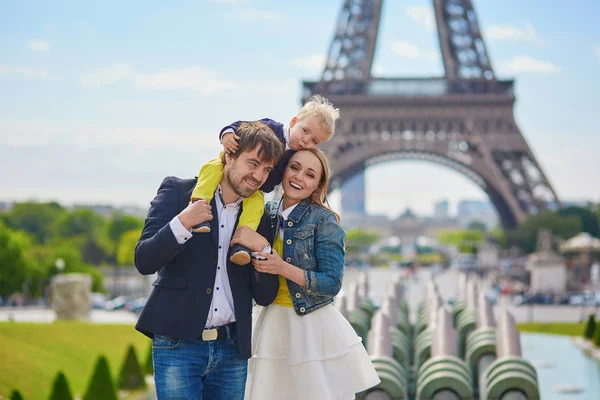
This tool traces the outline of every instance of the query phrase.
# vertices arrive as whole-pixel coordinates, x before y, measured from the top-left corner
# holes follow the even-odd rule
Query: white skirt
[[[332,305],[328,305],[304,316],[298,316],[292,308],[274,304],[260,310],[253,333],[253,356],[250,362],[248,400],[351,400],[355,398],[355,394],[377,385],[380,381],[360,338],[345,318]]]

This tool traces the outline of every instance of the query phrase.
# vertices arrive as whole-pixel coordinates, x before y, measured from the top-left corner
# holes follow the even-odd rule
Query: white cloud
[[[102,86],[110,85],[123,80],[130,80],[133,76],[133,68],[127,64],[117,64],[112,66],[99,68],[94,69],[80,76],[80,82],[82,86],[90,88],[96,88]]]
[[[325,64],[326,56],[323,54],[315,54],[304,57],[296,57],[291,60],[291,64],[297,67],[318,71],[322,70]]]
[[[544,41],[540,39],[534,26],[526,21],[522,23],[523,27],[519,27],[511,25],[491,25],[484,29],[485,38],[488,39],[502,41],[529,41],[534,43],[538,46],[544,46]]]
[[[49,42],[44,40],[29,40],[28,43],[29,48],[34,51],[49,51],[50,47]]]
[[[238,85],[235,81],[221,78],[214,72],[204,68],[196,67],[191,67],[187,68],[180,68],[164,69],[155,73],[139,74],[135,74],[134,81],[135,86],[142,89],[161,89],[184,90],[193,90],[208,94],[235,89]]]
[[[297,82],[292,80],[275,81],[271,80],[263,81],[239,81],[228,79],[213,71],[201,67],[167,68],[154,72],[143,73],[135,71],[130,64],[116,64],[112,66],[97,68],[85,73],[80,76],[80,85],[89,88],[96,88],[110,85],[120,82],[128,82],[138,89],[145,90],[160,90],[193,91],[205,94],[213,94],[233,90],[246,89],[254,92],[269,93],[286,93],[293,89]]]
[[[595,46],[595,53],[599,60],[600,60],[600,46]]]
[[[262,10],[257,10],[249,10],[241,12],[240,14],[242,18],[250,20],[270,21],[274,22],[283,20],[283,15],[275,12]]]
[[[250,92],[257,92],[269,94],[286,94],[293,93],[299,84],[297,80],[292,78],[287,80],[277,81],[265,81],[243,82],[238,84],[240,89],[245,89]]]
[[[438,61],[440,57],[438,51],[423,51],[415,44],[411,42],[403,40],[399,40],[391,43],[390,47],[395,54],[401,57],[410,59],[415,60]]]
[[[379,63],[375,63],[375,64],[372,68],[372,75],[377,76],[379,76],[386,75],[388,70],[383,64]]]
[[[434,11],[431,6],[409,6],[406,10],[407,15],[416,22],[424,27],[428,31],[434,31],[436,26]]]
[[[48,70],[41,68],[36,68],[24,66],[14,66],[0,65],[0,77],[15,75],[21,76],[23,78],[33,80],[33,79],[46,80],[54,80],[55,78]]]
[[[421,56],[421,52],[417,46],[413,43],[404,40],[400,40],[391,43],[391,47],[393,52],[398,55],[404,58],[415,59],[419,59]]]
[[[501,70],[505,73],[515,74],[525,72],[545,74],[554,74],[559,73],[563,70],[550,62],[536,59],[528,56],[516,56],[510,61],[503,64]]]
[[[59,123],[49,122],[40,123],[36,122],[0,121],[0,130],[1,144],[22,148],[32,146],[67,145],[74,146],[78,148],[94,148],[125,145],[134,147],[138,149],[156,149],[165,148],[189,151],[193,149],[212,149],[217,154],[220,146],[217,141],[207,143],[207,138],[215,138],[214,132],[200,132],[193,130],[176,131],[148,128],[101,127],[68,121]]]

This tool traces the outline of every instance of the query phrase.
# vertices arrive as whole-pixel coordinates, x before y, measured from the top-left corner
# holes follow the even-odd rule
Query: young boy
[[[328,140],[333,136],[335,129],[335,123],[339,117],[339,111],[325,98],[315,95],[302,107],[296,116],[292,118],[287,129],[283,124],[267,118],[260,120],[271,128],[285,147],[285,152],[269,175],[262,187],[249,197],[244,199],[238,226],[247,226],[253,230],[257,229],[264,210],[264,193],[268,193],[281,183],[284,171],[293,152],[304,149],[314,148],[323,142]],[[191,195],[191,202],[202,199],[210,203],[223,174],[223,164],[220,157],[210,161],[201,168],[196,186]],[[220,130],[220,139],[226,152],[235,153],[238,147],[236,131],[243,121],[238,121]],[[230,250],[230,261],[239,265],[244,265],[250,262],[251,254],[248,249],[236,243]],[[208,222],[192,227],[192,232],[210,232],[211,228]]]

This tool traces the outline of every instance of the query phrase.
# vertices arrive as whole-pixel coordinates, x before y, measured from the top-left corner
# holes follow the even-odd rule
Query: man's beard
[[[236,168],[232,167],[227,174],[227,179],[229,186],[233,189],[235,193],[241,197],[246,198],[250,196],[259,188],[257,184],[257,189],[253,189],[249,188],[243,186],[243,179],[246,177],[242,177],[239,181],[236,182],[232,175]],[[255,181],[251,178],[248,178],[248,180]]]

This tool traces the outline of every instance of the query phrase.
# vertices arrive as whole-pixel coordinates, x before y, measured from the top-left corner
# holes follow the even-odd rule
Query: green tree
[[[600,326],[597,326],[594,335],[594,344],[596,347],[600,347]],[[599,323],[598,325],[600,325]]]
[[[347,231],[346,240],[346,249],[348,253],[351,253],[359,251],[365,251],[380,238],[378,234],[368,232],[360,228],[355,228]]]
[[[133,345],[129,345],[127,352],[126,357],[121,368],[119,379],[119,388],[124,389],[134,389],[147,387],[146,386],[145,380]]]
[[[7,296],[22,290],[28,274],[29,265],[24,255],[24,248],[22,238],[12,230],[6,227],[4,223],[0,222],[0,296]]]
[[[495,240],[499,243],[502,248],[506,248],[506,238],[505,233],[502,229],[498,228],[496,228],[488,232],[488,237]]]
[[[23,398],[21,394],[18,390],[14,389],[10,396],[10,400],[23,400]]]
[[[467,227],[468,230],[473,230],[477,231],[486,232],[487,231],[487,227],[485,224],[485,223],[478,221],[473,221],[469,223]]]
[[[152,375],[154,374],[153,363],[152,348],[152,344],[150,341],[148,348],[146,359],[145,363],[144,370],[145,375]]]
[[[574,216],[579,218],[581,222],[581,231],[590,233],[593,236],[598,236],[599,232],[599,224],[597,216],[592,210],[586,208],[576,207],[567,207],[562,209],[558,210],[558,215],[563,216]]]
[[[108,363],[105,356],[100,356],[98,360],[88,387],[82,399],[83,400],[117,400],[117,394],[112,379]]]
[[[56,223],[61,216],[67,213],[62,206],[56,203],[47,203],[25,202],[23,203],[15,203],[9,212],[0,214],[0,219],[3,219],[7,226],[15,230],[23,230],[35,237],[36,241],[43,243],[47,242],[54,234],[53,230]]]
[[[86,208],[82,208],[62,215],[57,222],[57,232],[62,237],[71,237],[81,235],[89,237],[95,237],[103,228],[104,221],[101,215],[95,213],[92,209]]]
[[[69,388],[69,386],[64,374],[61,370],[57,375],[55,379],[50,397],[50,400],[73,400],[73,397]]]
[[[135,230],[141,232],[144,222],[141,218],[136,217],[119,213],[115,214],[107,225],[108,235],[111,240],[116,243],[120,241],[123,234],[130,231]]]
[[[483,242],[484,236],[484,232],[477,230],[443,230],[437,234],[437,239],[439,243],[454,246],[462,253],[475,253],[480,244]]]
[[[589,340],[592,340],[594,336],[594,333],[596,329],[596,323],[594,314],[590,314],[586,326],[585,325],[584,338],[585,338]]]
[[[579,217],[575,216],[560,216],[555,212],[549,211],[536,215],[532,216],[527,219],[520,225],[516,229],[506,232],[506,240],[509,247],[513,245],[520,247],[526,253],[530,253],[535,251],[537,243],[537,232],[542,228],[550,230],[552,234],[563,239],[567,239],[575,235],[581,231],[581,221]]]
[[[135,229],[124,233],[121,237],[117,250],[117,264],[123,266],[129,266],[134,265],[134,257],[135,247],[141,235],[141,229]]]

